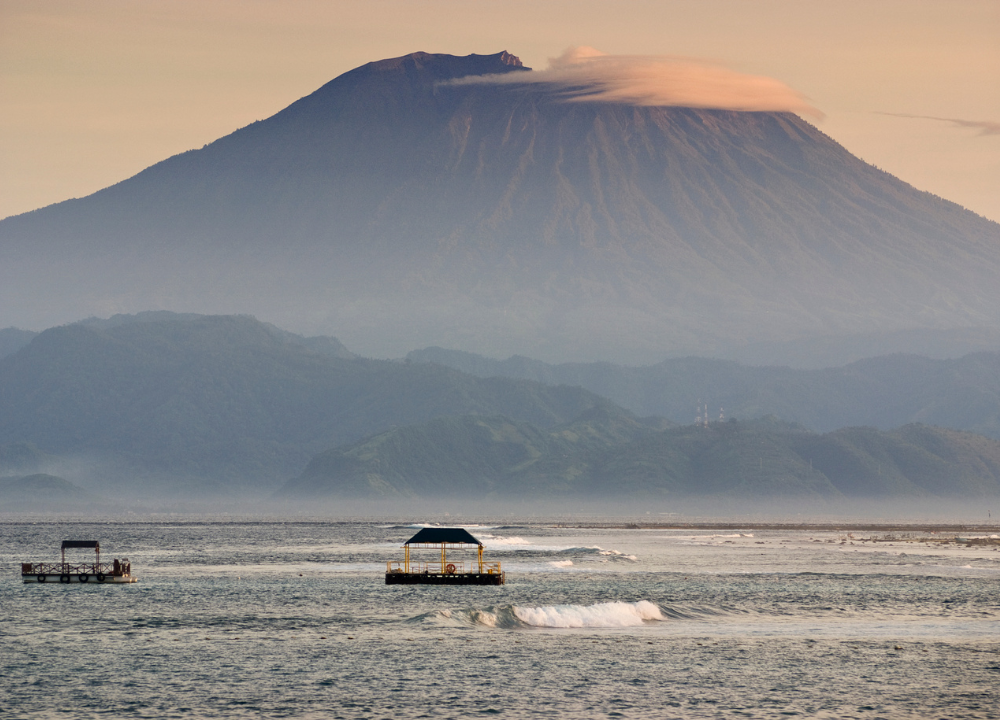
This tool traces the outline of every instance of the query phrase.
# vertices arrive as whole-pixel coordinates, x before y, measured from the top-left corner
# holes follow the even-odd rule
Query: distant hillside
[[[194,322],[210,316],[193,313],[177,313],[169,311],[144,311],[134,314],[117,314],[105,319],[93,317],[78,322],[78,324],[106,330],[129,324],[144,324],[154,322]],[[300,345],[325,355],[343,358],[353,358],[357,356],[346,348],[337,338],[326,336],[307,337],[286,331],[268,323],[262,323],[271,335],[293,345]],[[250,316],[241,316],[258,322]]]
[[[450,418],[388,431],[356,444],[332,450],[315,457],[301,476],[287,484],[278,495],[290,499],[385,496],[496,498],[569,497],[685,497],[692,496],[869,498],[873,497],[1000,496],[1000,442],[975,435],[913,424],[888,433],[869,428],[848,428],[822,436],[774,419],[710,423],[710,427],[689,426],[655,430],[616,412],[591,415],[547,431],[499,417]]]
[[[430,348],[408,354],[409,361],[437,363],[482,377],[498,376],[531,379],[546,383],[579,386],[606,397],[639,415],[660,415],[685,425],[694,419],[698,400],[709,405],[710,418],[718,418],[721,407],[727,416],[745,419],[771,414],[821,433],[854,424],[890,429],[913,421],[973,432],[1000,439],[1000,353],[975,353],[956,360],[937,360],[901,354],[866,359],[845,366],[813,370],[794,370],[787,367],[750,367],[728,361],[693,358],[669,360],[647,367],[627,367],[604,363],[569,363],[556,366],[518,356],[499,361],[468,353]]]
[[[251,486],[275,486],[280,480],[297,475],[315,453],[399,425],[418,423],[438,416],[467,414],[504,415],[544,427],[554,426],[607,401],[583,390],[504,378],[481,379],[439,366],[344,357],[328,352],[340,345],[330,339],[305,340],[245,316],[168,317],[164,319],[61,326],[44,331],[16,353],[0,360],[0,445],[30,443],[81,471],[90,466],[95,484],[110,478],[129,490],[156,492],[179,488],[220,490]]]
[[[390,430],[348,447],[331,450],[314,458],[300,477],[288,483],[280,494],[291,497],[306,497],[334,493],[354,496],[404,494],[416,496],[432,496],[448,494],[479,496],[495,492],[507,494],[520,493],[552,492],[557,489],[550,481],[540,485],[532,479],[541,469],[565,462],[585,451],[605,451],[656,431],[662,426],[652,421],[643,422],[612,406],[591,408],[567,424],[548,430],[504,417],[467,416],[439,418],[426,423]],[[560,467],[556,472],[570,477],[574,470]]]
[[[12,354],[27,344],[38,333],[15,328],[5,328],[0,330],[0,358]]]
[[[19,512],[28,511],[43,512],[64,511],[74,509],[87,509],[100,503],[100,498],[63,478],[46,474],[34,474],[20,477],[0,477],[0,512]]]
[[[0,445],[0,476],[5,476],[21,474],[39,473],[45,461],[52,459],[31,443],[25,442],[15,442]]]

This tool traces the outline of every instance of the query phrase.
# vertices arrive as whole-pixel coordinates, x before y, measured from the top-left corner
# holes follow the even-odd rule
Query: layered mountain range
[[[876,355],[882,338],[915,333],[911,351],[946,354],[955,330],[993,338],[1000,319],[1000,226],[869,166],[795,114],[568,101],[557,88],[515,80],[532,72],[507,53],[461,57],[421,53],[367,64],[345,74],[272,116],[201,148],[175,156],[103,191],[0,222],[0,324],[40,329],[82,315],[165,308],[191,312],[251,313],[294,330],[334,335],[368,355],[398,356],[415,347],[435,345],[502,356],[515,352],[554,361],[598,359],[634,363],[693,353],[738,356],[741,348],[784,347],[793,354],[822,338],[860,339]],[[457,78],[503,76],[506,82],[454,83]]]
[[[410,362],[436,363],[481,377],[507,377],[533,380],[552,385],[580,386],[609,399],[641,416],[658,415],[686,425],[705,413],[706,406],[713,421],[722,415],[752,418],[770,414],[823,433],[847,426],[867,425],[886,430],[917,422],[969,431],[1000,439],[1000,352],[977,352],[953,359],[936,359],[900,353],[861,360],[841,366],[807,370],[776,366],[745,366],[732,361],[692,357],[672,359],[649,366],[629,367],[605,363],[570,363],[554,365],[518,356],[499,361],[468,353],[431,348],[409,353]]]
[[[0,361],[0,511],[29,506],[51,508],[60,496],[68,503],[135,499],[262,498],[283,487],[280,497],[295,500],[352,497],[500,497],[525,500],[568,493],[574,497],[667,495],[816,496],[994,496],[1000,493],[1000,355],[982,353],[947,362],[895,355],[820,372],[744,367],[728,361],[678,360],[647,368],[621,368],[609,364],[553,366],[525,359],[505,363],[425,351],[398,362],[360,358],[333,337],[304,337],[245,316],[203,316],[156,312],[83,321],[42,331]],[[707,385],[726,395],[727,420],[691,424],[696,397]],[[426,360],[435,357],[465,362],[467,372]],[[517,368],[534,379],[498,376]],[[766,414],[802,419],[797,425]]]
[[[13,354],[0,360],[0,477],[42,472],[60,476],[100,492],[151,495],[271,490],[281,480],[296,476],[316,453],[387,429],[450,415],[501,414],[542,427],[565,423],[587,409],[610,402],[579,388],[503,378],[480,379],[442,366],[356,358],[333,338],[304,338],[245,316],[189,316],[154,313],[111,321],[79,323],[47,329]]]

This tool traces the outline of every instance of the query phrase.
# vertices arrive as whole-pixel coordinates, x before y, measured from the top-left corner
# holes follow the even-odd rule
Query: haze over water
[[[966,547],[934,542],[869,542],[885,532],[803,530],[723,530],[591,529],[512,519],[467,526],[509,574],[505,587],[384,586],[384,561],[402,558],[401,544],[417,530],[409,521],[206,521],[187,517],[104,523],[7,519],[0,535],[0,637],[0,716],[24,718],[83,717],[555,717],[996,717],[1000,701],[1000,553],[996,546]],[[18,562],[57,559],[61,539],[98,538],[106,556],[128,556],[139,582],[129,587],[21,584]]]

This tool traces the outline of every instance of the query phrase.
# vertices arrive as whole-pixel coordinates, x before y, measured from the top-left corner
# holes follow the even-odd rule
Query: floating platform
[[[21,563],[21,570],[23,583],[56,583],[67,584],[71,583],[124,584],[137,582],[137,578],[132,576],[129,559],[115,559],[111,562],[101,562],[99,541],[89,541],[67,540],[62,543],[62,561],[58,563]],[[95,562],[73,564],[66,561],[66,549],[92,549],[96,552]]]
[[[393,572],[386,572],[386,585],[397,584],[422,584],[445,585],[505,585],[505,573],[446,573],[442,574]]]
[[[385,584],[478,585],[504,585],[506,577],[499,562],[485,562],[483,558],[484,545],[463,528],[424,528],[403,545],[405,555],[403,561],[391,561],[387,563]],[[473,548],[477,549],[477,559],[466,568],[465,562],[448,561],[447,549]],[[431,548],[440,552],[440,561],[411,562],[411,548]]]

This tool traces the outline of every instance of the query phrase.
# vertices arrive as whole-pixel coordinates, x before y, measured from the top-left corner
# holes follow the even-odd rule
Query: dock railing
[[[419,563],[420,562],[391,561],[387,562],[387,573],[430,574],[438,575],[451,574],[471,574],[480,572],[480,562],[472,563],[470,568],[466,570],[466,563],[461,561],[456,562],[450,560],[443,564],[439,561]],[[501,574],[501,562],[481,562],[482,574]]]
[[[130,564],[127,560],[115,560],[110,563],[98,563],[100,562],[75,564],[67,563],[21,563],[22,575],[47,574],[85,574],[96,575],[101,574],[111,576],[122,576],[130,574]]]

